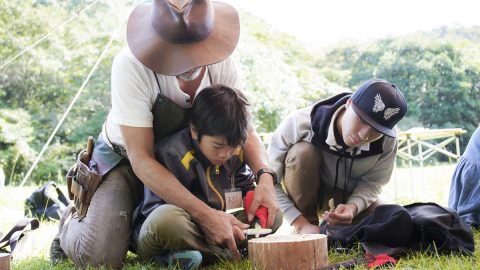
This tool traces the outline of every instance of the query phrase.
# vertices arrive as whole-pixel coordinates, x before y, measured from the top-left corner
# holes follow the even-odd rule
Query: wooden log
[[[10,263],[11,257],[9,253],[0,253],[0,270],[10,270]]]
[[[328,262],[328,254],[327,239],[326,235],[320,234],[296,234],[294,235],[272,235],[267,237],[252,239],[248,241],[248,251],[250,259],[256,268],[263,270],[295,270],[299,269],[306,270],[315,270],[327,266]]]

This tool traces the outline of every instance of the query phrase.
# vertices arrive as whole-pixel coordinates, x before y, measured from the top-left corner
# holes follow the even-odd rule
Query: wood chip
[[[334,200],[332,197],[330,200],[329,198],[328,205],[330,209],[330,212],[334,212],[335,211],[335,207]]]

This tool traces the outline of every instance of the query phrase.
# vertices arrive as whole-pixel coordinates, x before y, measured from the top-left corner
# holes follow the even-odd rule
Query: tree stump
[[[10,268],[10,263],[11,257],[9,253],[1,253],[0,251],[0,270],[9,270]]]
[[[327,239],[326,235],[320,234],[307,234],[301,235],[297,234],[295,235],[272,235],[267,237],[252,239],[248,241],[248,249],[249,257],[256,268],[264,270],[295,270],[299,269],[306,270],[315,270],[327,266],[328,262],[328,254]]]

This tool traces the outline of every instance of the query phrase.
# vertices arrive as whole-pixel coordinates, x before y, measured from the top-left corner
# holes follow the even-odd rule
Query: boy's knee
[[[158,207],[151,213],[145,221],[142,227],[141,232],[141,236],[147,234],[154,234],[156,238],[167,239],[175,238],[177,235],[182,234],[184,230],[186,225],[190,219],[187,213],[182,209],[173,205],[166,204]]]
[[[158,207],[153,211],[149,215],[143,224],[140,231],[137,243],[137,251],[140,256],[146,258],[160,254],[165,251],[179,249],[183,244],[184,246],[185,239],[191,235],[192,223],[188,214],[181,208],[171,205],[166,204]]]

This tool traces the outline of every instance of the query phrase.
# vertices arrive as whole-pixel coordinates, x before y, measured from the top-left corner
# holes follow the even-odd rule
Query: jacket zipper
[[[225,203],[223,197],[218,191],[213,184],[213,183],[210,176],[211,167],[209,166],[206,171],[206,174],[207,182],[211,189],[216,193],[220,200],[221,204],[221,209],[223,212],[225,205]],[[216,174],[219,174],[219,166],[216,166],[215,171]]]

